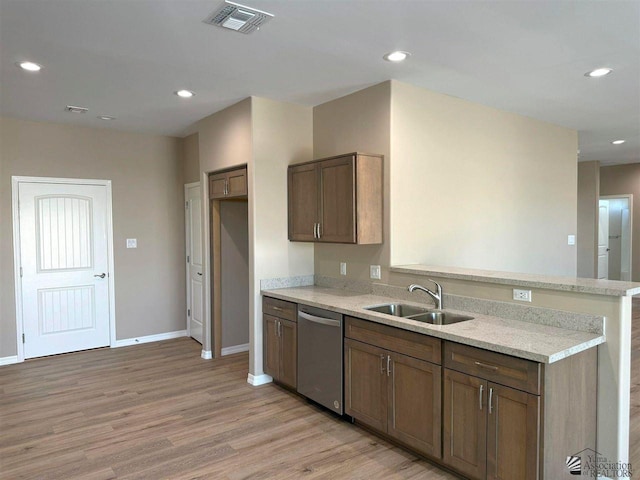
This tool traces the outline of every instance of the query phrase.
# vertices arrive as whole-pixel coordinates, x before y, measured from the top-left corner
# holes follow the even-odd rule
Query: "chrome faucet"
[[[417,289],[422,291],[426,293],[432,297],[436,305],[436,309],[440,310],[443,308],[442,293],[442,288],[440,284],[431,279],[428,280],[432,282],[436,285],[436,293],[430,290],[417,284],[412,284],[408,287],[408,291],[412,292]]]

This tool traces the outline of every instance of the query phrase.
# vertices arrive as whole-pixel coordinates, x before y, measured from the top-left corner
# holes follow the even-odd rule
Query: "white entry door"
[[[598,237],[598,279],[608,279],[609,257],[609,204],[607,200],[600,200],[599,204]]]
[[[88,185],[20,182],[18,186],[20,254],[24,356],[30,358],[106,346],[110,344],[108,259],[107,190],[106,185]]]
[[[202,344],[203,340],[203,264],[201,218],[201,189],[199,183],[185,185],[186,211],[186,233],[187,285],[187,330],[190,336]]]

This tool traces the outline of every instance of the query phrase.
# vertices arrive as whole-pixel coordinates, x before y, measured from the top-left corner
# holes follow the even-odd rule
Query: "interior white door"
[[[607,200],[600,200],[599,205],[598,250],[598,279],[604,279],[608,278],[609,248],[609,205]]]
[[[631,281],[631,226],[630,208],[622,208],[621,225],[621,243],[622,247],[621,258],[621,281]]]
[[[190,336],[202,344],[203,339],[203,262],[201,216],[201,189],[199,184],[189,184],[185,186],[186,210],[187,286],[187,306],[188,310],[187,321],[187,329]]]
[[[21,281],[24,342],[24,357],[30,358],[106,346],[110,345],[108,259],[107,186],[92,185],[34,183],[20,183],[18,187],[19,205],[20,250],[22,273]]]

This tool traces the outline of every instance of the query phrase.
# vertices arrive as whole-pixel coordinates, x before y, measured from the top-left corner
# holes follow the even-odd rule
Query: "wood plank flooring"
[[[633,298],[632,320],[631,359],[631,388],[630,411],[630,461],[636,472],[640,470],[640,295]]]
[[[101,480],[114,479],[213,479],[230,480],[253,479],[452,479],[456,477],[324,411],[293,394],[273,385],[251,387],[246,383],[248,359],[245,353],[210,361],[199,359],[201,346],[187,337],[158,343],[115,349],[101,349],[33,360],[0,368],[0,479],[65,479]]]

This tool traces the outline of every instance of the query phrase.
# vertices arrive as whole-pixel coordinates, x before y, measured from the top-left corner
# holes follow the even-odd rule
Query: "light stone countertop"
[[[314,286],[262,290],[262,294],[270,297],[330,310],[347,315],[452,341],[543,363],[550,364],[605,342],[605,336],[589,333],[466,312],[458,312],[474,317],[474,319],[450,325],[433,325],[365,310],[363,307],[378,305],[394,302],[392,298],[340,289]],[[423,307],[430,307],[427,305],[403,300],[402,303]],[[457,312],[446,308],[445,311]]]
[[[390,267],[390,272],[453,279],[535,288],[614,296],[632,296],[640,293],[640,283],[586,278],[541,275],[533,274],[517,273],[455,267],[446,267],[423,265],[404,265]]]

